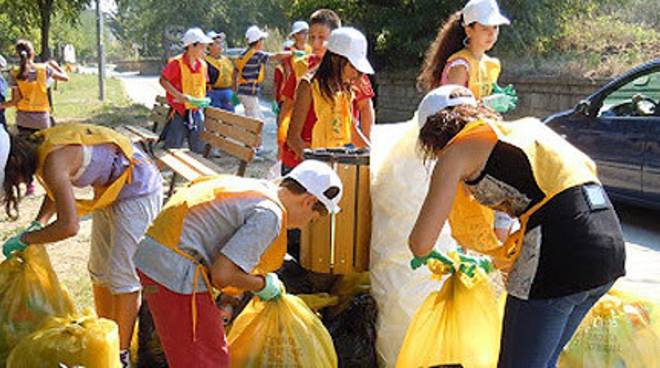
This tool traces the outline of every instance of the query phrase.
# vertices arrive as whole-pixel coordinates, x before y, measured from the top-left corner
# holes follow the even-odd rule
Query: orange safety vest
[[[456,53],[455,53],[448,58],[447,63],[448,64],[457,59],[463,59],[467,61],[469,65],[469,71],[468,87],[472,92],[477,100],[479,100],[491,94],[492,92],[492,85],[497,82],[497,80],[501,71],[501,66],[499,60],[484,54],[480,60],[477,60],[468,49],[464,49]]]
[[[121,151],[129,161],[129,165],[123,173],[114,181],[107,186],[94,188],[94,198],[90,200],[76,199],[76,205],[79,216],[83,216],[98,209],[104,208],[114,203],[124,185],[131,182],[133,168],[136,162],[133,158],[134,148],[129,138],[109,128],[96,125],[76,123],[70,123],[56,126],[36,132],[35,134],[44,139],[43,143],[39,146],[37,151],[38,159],[36,176],[45,189],[50,199],[55,200],[52,191],[48,188],[43,179],[43,169],[45,161],[49,154],[62,146],[71,145],[80,145],[91,146],[101,144],[113,144],[119,147]]]
[[[207,55],[205,58],[206,62],[212,65],[217,69],[219,74],[217,80],[211,87],[218,89],[225,88],[232,88],[234,66],[231,60],[227,57],[222,55],[217,59],[210,55]]]
[[[191,208],[216,200],[225,200],[239,198],[262,198],[270,200],[278,205],[283,213],[282,225],[278,236],[262,255],[252,274],[264,275],[280,268],[283,262],[287,245],[286,210],[284,206],[276,195],[263,190],[262,186],[253,179],[239,177],[228,175],[219,175],[198,178],[176,192],[170,199],[145,233],[159,243],[190,261],[196,266],[193,281],[192,307],[193,315],[193,335],[196,327],[196,310],[195,295],[198,282],[200,275],[205,283],[209,292],[213,289],[209,276],[209,270],[194,258],[179,247],[185,217]],[[236,295],[242,291],[232,287],[223,289],[224,293]]]
[[[201,69],[197,72],[193,73],[188,65],[184,65],[185,63],[183,59],[184,54],[180,54],[170,60],[177,60],[180,68],[181,76],[182,93],[195,98],[202,98],[206,97],[207,66],[205,60],[199,60],[202,64]],[[184,104],[186,109],[198,109],[187,102]]]
[[[260,67],[258,75],[256,79],[245,79],[243,76],[243,70],[245,66],[250,59],[257,51],[256,49],[250,48],[244,55],[236,59],[235,63],[237,71],[237,83],[240,85],[249,84],[253,84],[253,89],[256,88],[256,85],[262,83],[265,77],[265,66],[262,64]]]
[[[491,256],[501,262],[512,264],[518,257],[522,248],[528,219],[539,209],[556,195],[569,188],[591,182],[598,183],[595,163],[586,155],[561,138],[549,128],[534,118],[527,118],[507,123],[485,120],[477,120],[466,125],[447,145],[476,136],[495,141],[499,140],[515,146],[524,152],[530,163],[538,185],[545,195],[544,199],[529,209],[519,217],[520,229],[509,237],[503,245],[496,238],[493,231],[494,211],[480,204],[470,193],[464,183],[460,183],[448,218],[451,228],[452,235],[460,245]]]
[[[351,92],[336,92],[331,101],[321,92],[319,82],[314,78],[311,83],[313,106],[317,119],[312,131],[312,135],[311,148],[328,148],[341,147],[351,143],[352,108],[352,101],[353,97]]]
[[[47,65],[42,63],[34,65],[36,72],[36,80],[32,81],[18,79],[19,68],[13,68],[12,73],[18,88],[21,94],[21,98],[17,104],[17,109],[20,111],[31,112],[46,112],[50,111],[50,106],[47,93]]]

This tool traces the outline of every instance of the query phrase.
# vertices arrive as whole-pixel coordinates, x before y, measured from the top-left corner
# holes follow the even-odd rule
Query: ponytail
[[[423,66],[417,81],[417,89],[423,92],[427,92],[440,86],[442,73],[450,56],[464,48],[463,43],[467,36],[464,28],[462,12],[458,11],[451,15],[447,21],[440,27],[436,37],[431,46],[427,49]]]
[[[15,79],[22,80],[26,80],[28,77],[28,72],[27,65],[30,60],[34,57],[34,49],[30,41],[24,40],[19,40],[15,47],[17,53],[20,59],[20,65],[18,73]]]

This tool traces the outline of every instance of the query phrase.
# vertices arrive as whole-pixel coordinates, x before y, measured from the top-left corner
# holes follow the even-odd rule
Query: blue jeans
[[[166,125],[161,133],[160,138],[164,143],[164,148],[182,148],[187,140],[190,150],[197,153],[202,153],[204,148],[205,144],[200,137],[200,133],[204,128],[204,116],[202,111],[198,110],[194,112],[186,109],[186,117],[182,117],[178,112],[174,112],[172,119]]]
[[[225,88],[223,89],[216,89],[207,91],[207,95],[211,100],[211,106],[235,113],[235,109],[232,100],[233,91],[229,88]]]
[[[613,281],[605,285],[589,290],[557,298],[524,300],[508,295],[505,309],[498,367],[503,368],[555,368],[559,355],[564,347],[572,337],[580,323],[591,308],[611,287]]]

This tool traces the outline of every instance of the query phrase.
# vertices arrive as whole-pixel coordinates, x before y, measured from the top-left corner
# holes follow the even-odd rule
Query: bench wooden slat
[[[159,95],[157,95],[156,98],[156,103],[161,104],[167,104],[167,100],[165,96]]]
[[[257,119],[252,118],[239,115],[228,112],[220,109],[214,108],[205,108],[205,118],[223,121],[224,123],[236,126],[257,134],[261,134],[263,127],[263,122]]]
[[[152,114],[159,115],[161,115],[167,117],[168,113],[169,113],[170,107],[167,105],[155,105],[152,109]]]
[[[238,144],[220,136],[218,136],[206,131],[200,132],[200,138],[207,142],[213,147],[225,152],[237,158],[242,161],[248,162],[252,160],[255,154],[254,150],[248,147]]]
[[[217,134],[234,139],[250,147],[257,147],[261,143],[261,139],[260,135],[251,132],[243,129],[238,128],[232,125],[226,124],[222,121],[212,119],[208,119],[205,123],[206,132],[207,131],[217,136]]]
[[[168,149],[166,153],[158,157],[159,162],[170,168],[179,175],[190,181],[201,176],[205,176],[218,174],[222,171],[216,165],[196,154],[191,152],[187,149]]]
[[[151,142],[155,142],[159,139],[159,135],[156,134],[144,128],[138,126],[124,125],[123,128],[131,133],[136,136],[140,138],[141,141]]]

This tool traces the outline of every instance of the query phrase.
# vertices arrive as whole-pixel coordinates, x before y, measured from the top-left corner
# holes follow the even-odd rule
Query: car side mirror
[[[585,99],[586,100],[582,100],[576,105],[575,110],[578,113],[585,116],[589,115],[591,106],[591,102],[590,101]]]

